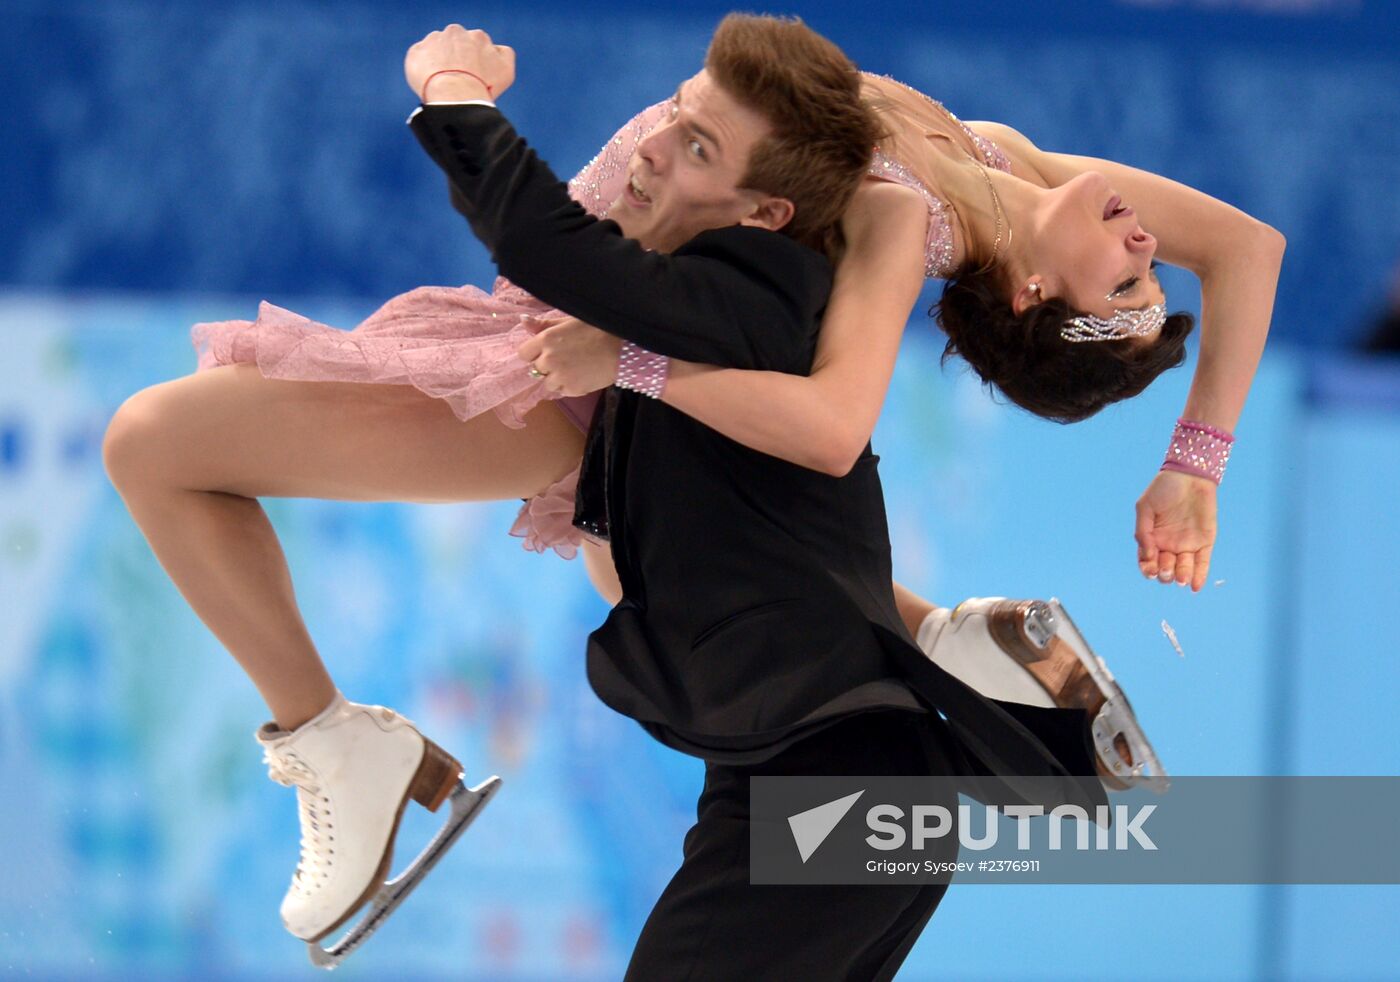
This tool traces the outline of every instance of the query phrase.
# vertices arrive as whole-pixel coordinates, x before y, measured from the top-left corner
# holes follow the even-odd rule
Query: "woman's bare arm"
[[[843,222],[848,248],[837,269],[832,295],[823,320],[812,371],[808,378],[780,373],[719,368],[672,359],[662,401],[744,445],[803,466],[840,476],[848,472],[867,444],[882,407],[904,327],[924,282],[924,248],[928,218],[927,207],[917,192],[891,183],[870,181],[861,187]]]
[[[973,129],[1003,144],[1038,172],[1047,185],[1056,186],[1087,170],[1104,174],[1158,241],[1158,255],[1165,261],[1194,271],[1202,283],[1201,351],[1182,416],[1234,431],[1261,359],[1270,323],[1285,242],[1280,232],[1229,205],[1178,182],[1108,160],[1041,151],[1016,130],[994,123],[973,123]],[[1201,590],[1206,582],[1216,535],[1216,486],[1206,478],[1160,471],[1136,504],[1137,563],[1143,575]]]

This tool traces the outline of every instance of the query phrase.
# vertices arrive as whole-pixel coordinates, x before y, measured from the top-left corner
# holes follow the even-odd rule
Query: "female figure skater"
[[[936,314],[948,338],[943,359],[962,354],[985,382],[1031,413],[1066,424],[1084,419],[1113,402],[1138,394],[1164,370],[1182,364],[1193,319],[1186,313],[1167,316],[1155,257],[1191,270],[1201,279],[1204,324],[1196,375],[1162,469],[1137,503],[1136,536],[1142,575],[1202,589],[1215,536],[1216,490],[1267,334],[1285,241],[1278,231],[1232,207],[1180,183],[1112,161],[1043,151],[1014,129],[995,122],[963,123],[938,102],[890,78],[863,73],[867,98],[880,109],[888,132],[875,155],[866,189],[885,181],[913,190],[902,207],[928,212],[925,273],[948,280]],[[894,249],[843,256],[811,377],[740,371],[659,358],[663,401],[754,449],[830,473],[844,474],[869,439],[883,402],[903,327],[888,297],[900,295]],[[551,396],[575,397],[615,382],[619,362],[654,358],[570,317],[538,318],[544,329],[519,349]],[[605,551],[586,547],[586,557],[599,592],[615,599]],[[876,210],[860,192],[849,215]]]
[[[597,374],[596,355],[568,362],[567,350],[599,345],[587,327],[564,322],[534,337],[549,309],[502,279],[492,289],[425,287],[395,298],[353,331],[336,330],[264,303],[257,321],[196,325],[197,371],[136,393],[116,412],[103,445],[106,470],[166,571],[196,612],[250,675],[275,717],[256,732],[274,780],[298,787],[304,851],[281,911],[289,931],[313,943],[346,921],[384,876],[400,814],[409,797],[435,809],[457,776],[458,764],[390,709],[349,703],[333,685],[297,609],[286,563],[258,496],[425,503],[527,498],[514,531],[532,548],[574,554],[572,490],[593,400],[562,398],[570,372]],[[1228,431],[1238,418],[1267,330],[1283,239],[1265,225],[1182,185],[1111,162],[1043,153],[1014,131],[991,123],[967,127],[935,103],[886,79],[865,77],[890,133],[846,219],[848,229],[918,219],[917,257],[906,239],[854,234],[840,265],[810,378],[673,365],[661,397],[739,442],[798,463],[841,473],[868,440],[887,386],[901,333],[924,275],[952,276],[939,318],[955,350],[1020,405],[1048,418],[1077,419],[1139,391],[1161,371],[1181,362],[1190,318],[1161,316],[1162,292],[1147,267],[1159,244],[1121,203],[1132,202],[1161,237],[1162,258],[1194,270],[1203,282],[1205,333],[1186,417]],[[629,161],[679,168],[707,167],[703,136],[690,130],[685,109],[673,99],[650,107],[629,122],[570,184],[571,194],[593,214],[646,209],[645,187],[632,182]],[[1214,482],[1177,471],[1163,471],[1138,503],[1139,560],[1144,574],[1202,586],[1215,533]],[[935,610],[905,591],[911,631]],[[385,844],[367,859],[345,856],[354,840]],[[606,554],[593,552],[595,583],[608,593]]]

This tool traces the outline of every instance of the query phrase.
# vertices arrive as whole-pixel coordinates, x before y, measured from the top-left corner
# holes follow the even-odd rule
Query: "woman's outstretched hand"
[[[1160,471],[1137,502],[1135,536],[1138,546],[1138,563],[1144,576],[1157,578],[1165,583],[1189,584],[1194,592],[1199,592],[1205,583],[1217,530],[1217,488],[1211,480],[1173,471]]]
[[[578,396],[606,388],[615,382],[622,341],[617,337],[606,333],[576,318],[565,317],[548,320],[535,319],[545,326],[533,337],[522,344],[516,353],[540,373],[545,389],[567,396]]]

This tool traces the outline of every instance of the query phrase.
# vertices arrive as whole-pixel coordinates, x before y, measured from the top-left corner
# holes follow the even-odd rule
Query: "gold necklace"
[[[979,275],[995,268],[999,257],[999,252],[1001,243],[1004,211],[997,193],[985,166],[964,149],[965,156],[977,166],[987,184],[994,203],[995,227],[995,239],[991,258],[987,264],[975,271],[974,275]],[[1010,229],[1008,220],[1007,224],[1007,243],[1009,248],[1014,231]]]

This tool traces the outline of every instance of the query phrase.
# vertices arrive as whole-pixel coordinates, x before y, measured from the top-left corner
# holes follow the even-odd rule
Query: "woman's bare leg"
[[[407,385],[269,380],[253,364],[236,364],[206,370],[144,389],[125,401],[108,426],[102,456],[108,474],[168,575],[194,610],[247,672],[282,728],[291,730],[316,714],[334,697],[335,688],[296,606],[290,571],[273,529],[257,499],[261,496],[428,503],[524,498],[540,492],[578,465],[584,437],[552,403],[541,404],[527,416],[524,429],[508,429],[491,411],[464,422],[444,402]]]
[[[923,622],[938,606],[913,592],[896,581],[892,585],[898,611],[911,635],[917,637],[918,631]]]
[[[604,600],[614,606],[622,599],[622,590],[612,557],[610,547],[606,545],[597,545],[585,538],[581,546],[588,575],[595,589]]]

